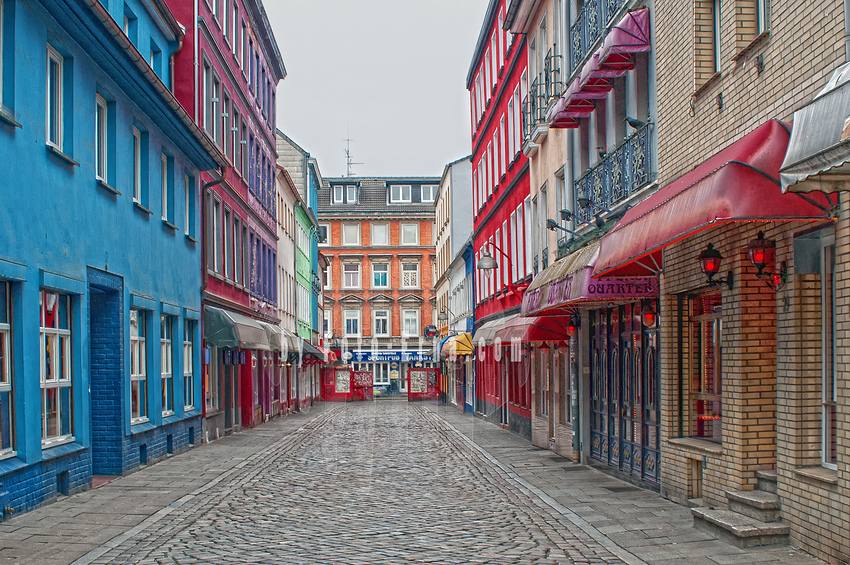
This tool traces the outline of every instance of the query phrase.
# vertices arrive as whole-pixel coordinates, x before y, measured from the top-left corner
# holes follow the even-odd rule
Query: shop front
[[[471,367],[471,357],[474,351],[472,343],[472,333],[464,332],[449,337],[444,343],[440,351],[440,357],[446,369],[447,397],[449,403],[457,407],[461,411],[472,411],[472,400],[474,396],[474,385]]]
[[[351,356],[350,361],[357,370],[373,372],[374,394],[378,396],[382,395],[407,394],[407,372],[410,368],[433,367],[437,366],[433,356],[433,350],[378,349],[356,350],[348,352]]]

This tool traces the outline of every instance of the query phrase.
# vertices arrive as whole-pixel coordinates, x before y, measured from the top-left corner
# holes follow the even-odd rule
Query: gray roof
[[[393,184],[410,184],[413,188],[414,200],[418,199],[418,187],[422,185],[440,185],[440,177],[336,177],[323,179],[322,189],[318,191],[318,213],[330,215],[337,214],[352,215],[382,213],[396,214],[411,213],[427,213],[431,215],[435,215],[434,202],[414,202],[402,204],[389,204],[388,187]],[[358,188],[358,200],[356,204],[333,204],[331,184],[344,184],[349,185],[356,184]]]

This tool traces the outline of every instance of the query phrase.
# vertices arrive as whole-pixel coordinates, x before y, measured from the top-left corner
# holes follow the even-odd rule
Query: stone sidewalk
[[[613,553],[628,563],[660,565],[723,565],[773,563],[782,564],[816,565],[824,563],[791,546],[767,548],[738,549],[694,528],[690,509],[665,499],[655,493],[637,487],[586,465],[579,465],[550,451],[534,446],[527,440],[450,406],[427,404],[425,409],[439,416],[457,433],[465,437],[471,449],[476,449],[515,480],[524,485]]]

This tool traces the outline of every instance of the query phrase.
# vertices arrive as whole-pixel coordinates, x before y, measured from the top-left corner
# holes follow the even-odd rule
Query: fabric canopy
[[[306,355],[310,355],[322,361],[326,361],[325,355],[309,342],[300,337],[301,345],[300,343],[302,354]]]
[[[503,345],[508,345],[512,342],[520,341],[525,342],[564,341],[569,340],[570,336],[567,332],[566,326],[567,320],[562,317],[531,317],[517,316],[507,321],[496,333],[495,340],[501,340]]]
[[[434,345],[434,351],[432,357],[434,359],[439,359],[441,356],[441,352],[442,348],[446,342],[453,336],[449,335],[444,337],[437,341]]]
[[[440,352],[441,357],[464,355],[468,355],[472,353],[474,348],[472,344],[472,334],[468,332],[464,332],[450,337],[443,345]]]
[[[504,325],[509,320],[518,316],[516,313],[515,315],[504,318],[488,321],[476,330],[473,340],[476,346],[482,346],[491,345],[495,338],[496,331]]]
[[[215,347],[253,349],[269,351],[271,350],[266,331],[260,322],[234,312],[210,306],[204,306],[204,338],[208,344]]]
[[[623,218],[601,239],[600,251],[593,273],[593,277],[626,277],[655,275],[661,268],[661,250],[676,241],[716,225],[736,221],[826,221],[824,209],[816,204],[827,204],[826,198],[821,195],[805,199],[795,196],[782,194],[778,177],[780,164],[784,156],[789,137],[787,126],[776,120],[770,120],[680,178],[659,190],[624,214]]]
[[[654,298],[658,296],[658,282],[656,277],[641,277],[630,279],[606,279],[602,281],[592,278],[592,272],[599,253],[599,242],[595,242],[561,259],[537,275],[523,295],[522,316],[562,316],[579,303],[590,302],[606,302],[632,300],[642,298]]]
[[[650,16],[648,8],[643,8],[635,11],[628,12],[620,22],[612,28],[603,41],[602,45],[597,52],[599,56],[599,65],[611,68],[615,68],[625,71],[635,68],[631,55],[640,52],[647,52],[651,50],[650,35]]]
[[[277,326],[263,322],[258,322],[264,330],[266,334],[270,349],[273,351],[282,351],[284,355],[288,353],[290,345],[282,329]]]
[[[315,348],[324,356],[324,361],[329,364],[337,362],[336,354],[332,351],[323,347],[319,346]]]
[[[828,193],[850,189],[850,130],[847,120],[850,115],[850,62],[837,68],[824,89],[807,105],[795,112],[793,129],[787,153],[780,169],[782,188],[784,192],[810,192],[817,191]]]

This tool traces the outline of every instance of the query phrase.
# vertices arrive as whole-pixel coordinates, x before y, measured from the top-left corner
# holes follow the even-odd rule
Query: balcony
[[[604,207],[613,210],[652,181],[651,168],[651,124],[647,123],[610,152],[594,167],[590,169],[574,183],[574,199],[587,198],[599,207],[589,206],[583,209],[577,206],[575,212],[580,221],[590,223],[596,211]]]
[[[523,100],[522,107],[524,134],[523,152],[528,155],[536,151],[537,144],[544,139],[548,133],[548,124],[546,115],[549,104],[558,99],[563,92],[563,82],[561,78],[561,57],[557,51],[557,45],[554,45],[547,53],[544,62],[543,72],[530,84],[528,96]]]
[[[626,4],[628,0],[586,0],[575,21],[570,28],[570,76],[578,69],[597,43],[604,35],[606,30],[611,24],[613,19],[622,7]]]

